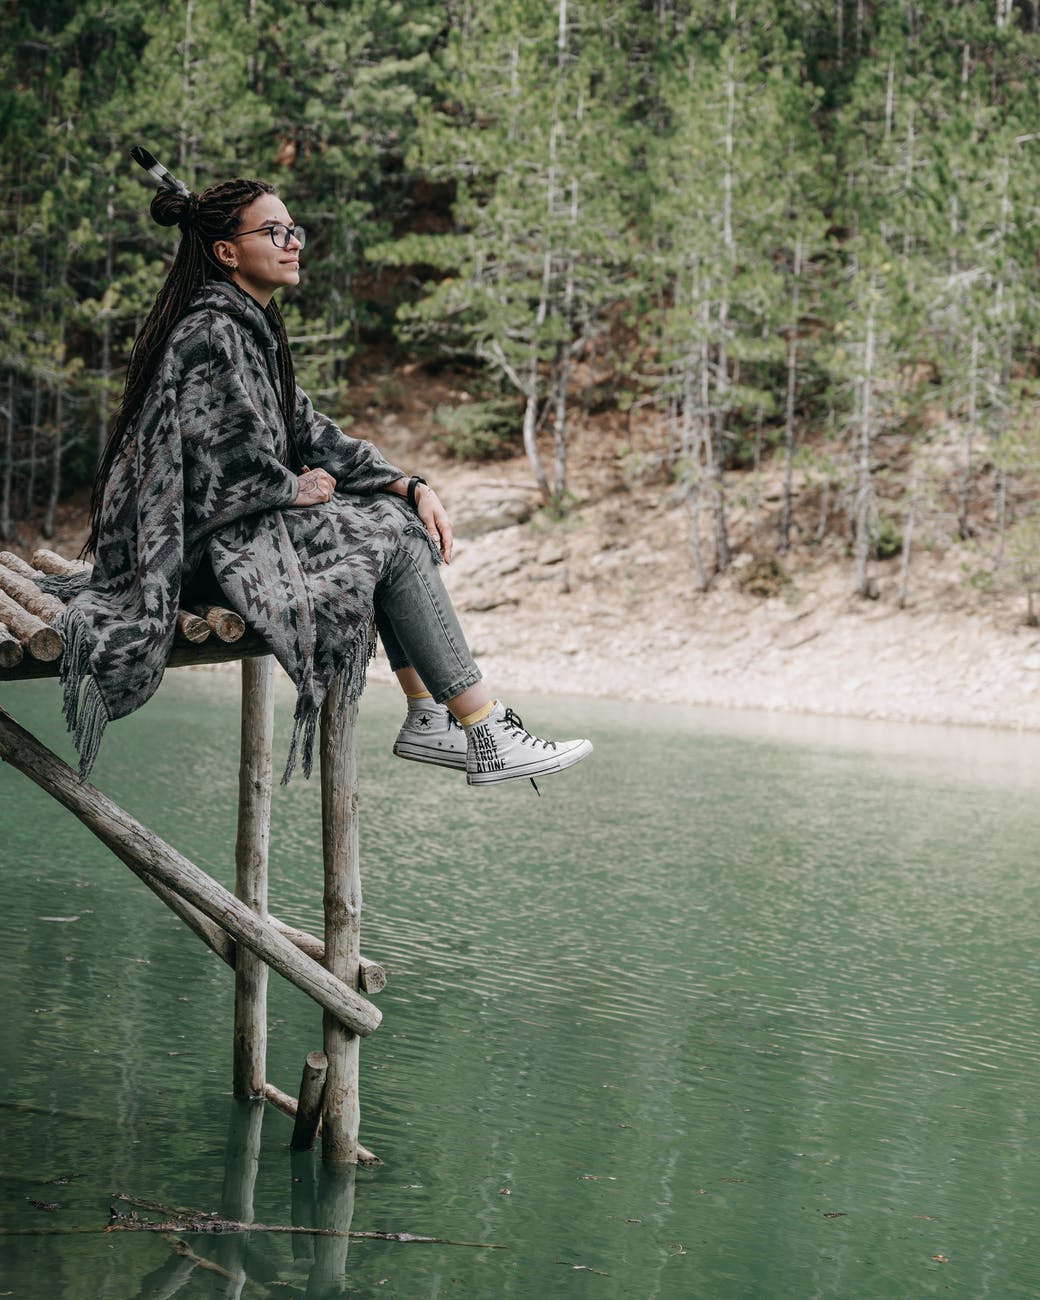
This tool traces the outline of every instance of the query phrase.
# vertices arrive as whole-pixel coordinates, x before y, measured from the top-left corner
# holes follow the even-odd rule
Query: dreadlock
[[[241,224],[241,211],[261,195],[276,193],[274,187],[263,181],[238,178],[209,187],[200,194],[184,194],[162,185],[151,199],[150,214],[161,226],[179,225],[181,238],[174,262],[130,353],[121,404],[95,474],[91,500],[91,532],[80,556],[95,552],[99,541],[102,508],[106,485],[159,363],[165,343],[197,290],[209,280],[233,281],[229,271],[213,256],[213,242],[231,237]],[[277,341],[280,405],[285,422],[292,461],[299,461],[294,439],[296,379],[283,317],[273,299],[264,310]]]

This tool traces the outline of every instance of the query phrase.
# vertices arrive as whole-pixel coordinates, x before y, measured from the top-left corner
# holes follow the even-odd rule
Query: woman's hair
[[[96,552],[105,489],[133,421],[140,408],[153,377],[167,339],[197,290],[211,279],[233,282],[230,272],[213,254],[213,242],[233,236],[239,227],[242,210],[261,195],[276,193],[274,187],[263,181],[238,178],[209,187],[200,194],[183,194],[161,185],[151,200],[150,215],[160,226],[180,226],[181,238],[174,262],[130,353],[121,404],[95,474],[91,502],[91,531],[80,555]],[[283,318],[273,299],[264,309],[277,340],[280,398],[291,454],[295,455],[295,375]]]

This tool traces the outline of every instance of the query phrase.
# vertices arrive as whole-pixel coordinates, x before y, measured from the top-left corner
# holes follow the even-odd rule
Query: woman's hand
[[[425,483],[416,486],[416,510],[434,543],[438,546],[443,559],[446,564],[450,563],[453,551],[454,533],[450,519],[435,491]]]
[[[336,480],[322,468],[311,470],[305,465],[299,479],[299,489],[297,495],[291,503],[292,506],[308,506],[325,503],[331,500],[336,487]]]

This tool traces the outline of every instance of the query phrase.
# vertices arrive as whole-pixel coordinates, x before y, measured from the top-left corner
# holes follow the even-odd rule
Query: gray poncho
[[[182,591],[207,560],[227,603],[265,640],[298,689],[295,730],[284,778],[289,779],[302,739],[304,771],[310,772],[316,716],[332,679],[344,674],[349,699],[358,697],[371,651],[373,590],[404,530],[424,530],[413,511],[397,496],[379,491],[404,475],[365,441],[348,437],[297,392],[295,440],[304,465],[325,468],[337,481],[337,492],[327,505],[292,508],[299,481],[287,466],[287,438],[278,397],[276,341],[265,312],[253,298],[228,283],[214,282],[200,290],[170,336],[155,377],[107,486],[93,573],[76,583],[65,614],[62,670],[66,717],[81,757],[81,777],[91,770],[106,723],[138,710],[158,687],[169,655]]]

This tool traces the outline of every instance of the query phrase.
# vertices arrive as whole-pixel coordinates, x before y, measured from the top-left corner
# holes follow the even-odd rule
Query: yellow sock
[[[495,706],[495,701],[491,701],[458,720],[461,726],[470,726],[484,721],[489,717]]]
[[[429,691],[425,690],[417,693],[410,693],[406,692],[406,698],[409,700],[419,700],[432,698],[432,695]]]

